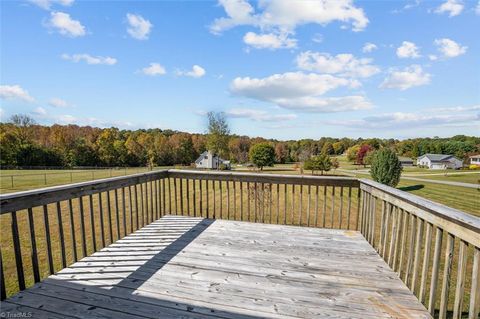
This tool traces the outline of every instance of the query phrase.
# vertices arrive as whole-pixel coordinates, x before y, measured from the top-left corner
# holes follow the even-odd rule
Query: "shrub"
[[[325,154],[321,154],[321,155],[311,157],[311,158],[305,161],[304,166],[303,168],[307,170],[311,170],[313,175],[315,171],[321,171],[322,176],[324,171],[328,171],[331,169],[332,163],[329,157]]]
[[[398,183],[400,179],[402,168],[401,164],[396,154],[391,149],[385,148],[375,152],[373,156],[370,172],[373,179],[378,182],[392,187],[395,187]]]
[[[274,147],[267,143],[260,143],[251,147],[249,154],[250,160],[258,167],[262,170],[266,166],[273,166],[275,159],[275,152]]]

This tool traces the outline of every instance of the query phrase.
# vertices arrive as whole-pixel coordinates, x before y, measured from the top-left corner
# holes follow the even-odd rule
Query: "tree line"
[[[420,138],[404,140],[374,138],[370,139],[335,138],[323,137],[317,140],[307,139],[282,141],[257,137],[238,136],[230,133],[226,119],[222,113],[208,113],[209,126],[205,134],[188,133],[171,130],[153,129],[123,130],[114,127],[108,128],[100,128],[88,126],[66,125],[56,125],[48,126],[36,124],[31,118],[25,115],[15,115],[7,122],[0,123],[0,166],[5,167],[42,166],[61,166],[65,167],[84,166],[110,167],[115,166],[155,166],[190,165],[204,151],[208,149],[235,163],[245,163],[249,161],[249,151],[255,144],[266,143],[273,146],[275,163],[302,162],[320,154],[331,155],[347,154],[350,160],[358,162],[360,153],[362,163],[371,151],[387,147],[393,150],[400,156],[416,157],[426,153],[435,153],[450,154],[465,159],[469,154],[480,153],[480,137],[459,135],[449,138]]]

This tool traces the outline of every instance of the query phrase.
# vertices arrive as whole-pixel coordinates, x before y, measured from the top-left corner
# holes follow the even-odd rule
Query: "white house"
[[[478,155],[474,155],[469,157],[470,161],[470,163],[471,165],[475,165],[480,166],[480,154],[476,154]]]
[[[430,169],[457,169],[463,167],[463,161],[459,159],[452,155],[436,154],[425,154],[417,158],[417,165],[427,167]]]
[[[230,161],[225,160],[221,158],[217,155],[210,151],[204,151],[195,162],[196,168],[214,169],[218,169],[222,163],[227,169],[231,169]]]

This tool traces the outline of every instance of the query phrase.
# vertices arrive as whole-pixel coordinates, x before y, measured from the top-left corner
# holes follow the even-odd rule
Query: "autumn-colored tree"
[[[373,147],[367,144],[363,144],[358,151],[356,158],[356,164],[366,166],[366,164],[364,160],[366,155],[370,152],[373,151]]]
[[[289,156],[289,149],[287,143],[280,142],[275,145],[275,154],[276,162],[279,163],[284,163],[288,160]]]

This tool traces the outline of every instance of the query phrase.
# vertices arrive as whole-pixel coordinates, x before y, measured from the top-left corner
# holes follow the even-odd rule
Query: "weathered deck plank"
[[[429,314],[408,289],[368,243],[359,232],[249,223],[219,220],[215,221],[189,217],[166,216],[65,269],[1,304],[2,309],[11,312],[30,311],[37,317],[115,318],[280,318],[430,318]]]

